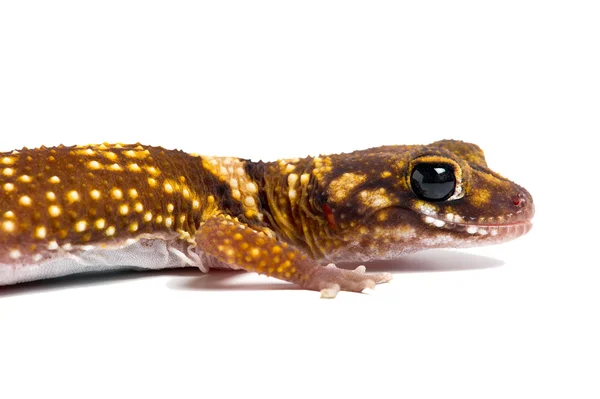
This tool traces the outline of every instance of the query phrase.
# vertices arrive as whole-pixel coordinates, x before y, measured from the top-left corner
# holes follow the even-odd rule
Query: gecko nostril
[[[512,197],[512,201],[513,205],[517,207],[521,207],[525,204],[526,200],[525,194],[521,193],[520,194]]]

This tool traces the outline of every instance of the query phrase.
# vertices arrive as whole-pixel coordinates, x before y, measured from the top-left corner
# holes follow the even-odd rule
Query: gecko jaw
[[[447,221],[428,215],[422,215],[422,219],[426,224],[434,226],[441,229],[467,233],[470,235],[487,236],[505,238],[517,238],[527,233],[532,228],[532,224],[530,220],[524,220],[512,222],[502,223],[485,223],[486,219],[481,218],[483,223],[465,223],[462,217],[450,214],[446,216]]]

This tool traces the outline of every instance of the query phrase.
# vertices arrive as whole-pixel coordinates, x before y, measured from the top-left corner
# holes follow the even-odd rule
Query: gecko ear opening
[[[416,196],[423,200],[436,202],[445,201],[454,194],[456,186],[456,178],[454,168],[451,164],[439,162],[424,162],[415,164],[412,170],[410,180],[411,187]]]

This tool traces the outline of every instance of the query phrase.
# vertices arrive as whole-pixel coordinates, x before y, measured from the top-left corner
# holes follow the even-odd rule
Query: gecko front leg
[[[363,265],[354,270],[339,269],[333,264],[323,267],[305,254],[289,245],[237,221],[220,216],[209,218],[202,226],[196,234],[197,245],[206,253],[213,256],[219,260],[251,272],[263,274],[294,283],[304,288],[321,292],[321,297],[332,298],[341,290],[357,292],[361,292],[367,288],[373,289],[376,284],[390,281],[392,277],[390,273],[365,274],[365,269]]]

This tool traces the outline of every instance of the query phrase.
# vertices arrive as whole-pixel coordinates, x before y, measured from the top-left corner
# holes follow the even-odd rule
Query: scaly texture
[[[387,146],[349,153],[263,163],[228,157],[200,156],[157,147],[115,144],[29,149],[0,154],[0,284],[9,284],[93,270],[133,267],[154,269],[192,265],[208,271],[209,267],[230,267],[270,275],[334,297],[338,290],[360,291],[392,278],[389,274],[365,275],[363,267],[353,271],[321,266],[330,261],[364,261],[393,258],[405,253],[428,248],[470,246],[507,241],[530,230],[534,209],[529,192],[489,169],[479,146],[446,139],[426,146]]]

